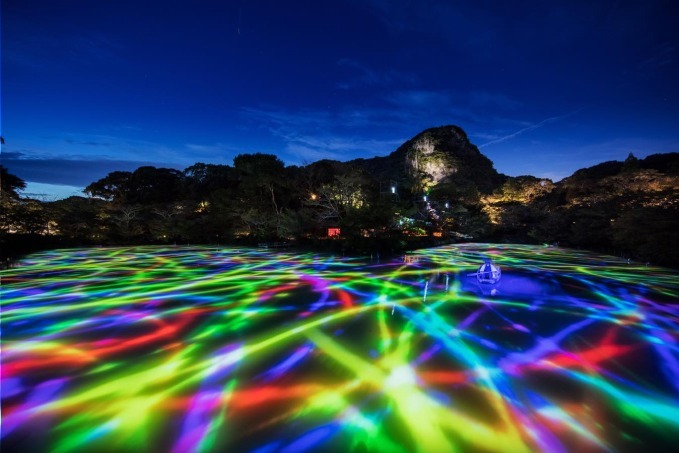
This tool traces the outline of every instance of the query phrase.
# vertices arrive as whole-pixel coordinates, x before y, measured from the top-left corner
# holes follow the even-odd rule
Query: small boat
[[[492,259],[485,259],[483,264],[478,268],[477,272],[473,274],[469,274],[469,276],[475,276],[478,282],[482,284],[495,284],[499,282],[501,278],[501,271],[499,267],[492,263]]]

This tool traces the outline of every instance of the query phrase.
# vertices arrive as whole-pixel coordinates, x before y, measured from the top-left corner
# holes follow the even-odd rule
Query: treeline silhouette
[[[20,196],[25,183],[2,167],[2,211],[0,222],[3,261],[36,249],[77,246],[132,244],[235,244],[255,246],[264,243],[288,243],[300,247],[352,254],[393,254],[415,248],[453,242],[490,242],[543,243],[601,251],[644,262],[679,267],[679,196],[679,153],[654,155],[640,161],[631,155],[625,162],[608,162],[580,171],[558,183],[530,176],[512,178],[500,175],[484,187],[451,179],[423,186],[421,174],[395,175],[390,178],[382,166],[381,171],[369,171],[375,162],[356,161],[345,163],[324,160],[305,166],[287,166],[275,155],[257,153],[237,155],[232,166],[198,163],[182,170],[144,166],[132,172],[115,171],[86,187],[86,196],[46,202]],[[383,161],[396,168],[399,163]]]

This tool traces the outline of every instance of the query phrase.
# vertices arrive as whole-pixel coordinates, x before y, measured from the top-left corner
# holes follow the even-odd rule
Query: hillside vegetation
[[[197,163],[181,171],[165,168],[141,167],[133,172],[115,171],[86,187],[87,197],[75,197],[47,203],[19,196],[23,182],[3,169],[2,216],[0,223],[3,256],[8,257],[35,248],[74,245],[156,243],[231,243],[256,244],[278,242],[355,254],[396,253],[413,248],[443,243],[477,241],[554,244],[606,252],[637,260],[679,267],[679,153],[655,154],[640,160],[631,155],[623,162],[611,161],[583,169],[558,182],[532,176],[509,177],[496,172],[491,161],[470,142],[462,129],[456,126],[443,126],[423,131],[387,156],[343,162],[323,160],[302,167],[285,165],[276,156],[258,153],[237,155],[232,166]]]

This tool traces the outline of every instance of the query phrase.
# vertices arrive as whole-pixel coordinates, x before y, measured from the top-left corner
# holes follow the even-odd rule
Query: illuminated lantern
[[[340,235],[340,228],[328,228],[327,231],[327,236],[330,237],[339,237]]]
[[[475,273],[478,283],[495,284],[499,282],[501,278],[501,272],[500,268],[493,264],[490,259],[485,259],[484,264],[479,267],[476,274]]]

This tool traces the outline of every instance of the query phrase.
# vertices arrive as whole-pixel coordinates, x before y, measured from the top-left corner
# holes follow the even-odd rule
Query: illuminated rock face
[[[445,182],[472,184],[477,186],[480,191],[490,191],[496,186],[501,177],[494,169],[491,161],[481,154],[477,147],[470,143],[466,135],[462,129],[456,126],[444,126],[436,128],[427,129],[400,147],[392,156],[404,158],[405,162],[406,173],[419,184],[430,187]]]
[[[504,182],[505,178],[494,169],[491,161],[480,152],[476,146],[471,143],[462,129],[453,125],[448,125],[425,130],[406,142],[388,156],[354,160],[347,163],[364,169],[378,180],[403,182],[415,188],[426,189],[442,183],[451,183],[458,187],[476,187],[480,193],[490,193]]]
[[[425,135],[416,141],[408,155],[408,162],[410,166],[410,172],[412,176],[423,176],[428,179],[434,184],[442,183],[444,178],[457,172],[457,166],[447,158],[446,154],[436,149],[436,142],[430,135]]]

